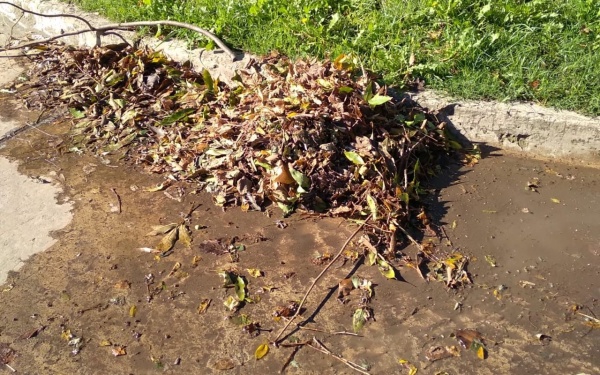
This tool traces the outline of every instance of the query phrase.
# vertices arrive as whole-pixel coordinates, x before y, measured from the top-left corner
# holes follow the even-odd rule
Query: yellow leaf
[[[378,268],[381,273],[387,278],[390,279],[394,279],[396,278],[395,271],[386,261],[379,259],[377,262]]]
[[[70,331],[70,329],[65,329],[67,330],[63,330],[61,334],[61,338],[68,341],[69,340],[73,337]]]
[[[174,245],[177,240],[178,230],[178,228],[175,228],[168,232],[166,236],[164,236],[156,247],[156,250],[163,252],[169,251]]]
[[[561,202],[559,199],[555,198],[551,198],[551,200],[553,203],[560,204]]]
[[[113,344],[108,340],[102,340],[99,345],[99,346],[103,347],[107,346],[111,346]]]
[[[204,299],[200,304],[198,310],[198,314],[202,314],[205,313],[209,306],[212,301],[212,299]]]
[[[502,298],[501,294],[499,290],[495,289],[493,292],[493,295],[499,300],[503,299]]]
[[[480,346],[477,351],[477,354],[478,358],[483,359],[481,360],[485,359],[486,355],[485,347],[484,346]]]
[[[269,352],[269,348],[268,344],[263,344],[259,346],[258,347],[255,352],[255,356],[256,360],[258,360],[264,357]]]
[[[251,269],[247,269],[247,272],[252,276],[256,278],[261,277],[263,274],[261,270],[252,268]]]
[[[178,229],[178,235],[179,239],[183,245],[184,244],[187,247],[191,247],[191,245],[192,239],[188,230],[185,224],[181,224]]]
[[[412,364],[408,361],[404,359],[400,359],[399,362],[400,364],[409,369],[409,375],[413,375],[417,374],[418,370],[416,366]]]
[[[161,234],[165,234],[173,229],[177,226],[177,223],[169,223],[171,224],[154,226],[151,228],[154,229],[150,232],[145,235],[147,236],[153,236]]]
[[[137,310],[137,309],[136,305],[132,305],[129,310],[129,316],[133,318],[134,317],[135,317]]]

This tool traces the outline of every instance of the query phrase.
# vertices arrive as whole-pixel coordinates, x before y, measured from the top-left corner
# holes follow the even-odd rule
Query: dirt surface
[[[17,352],[10,365],[23,374],[82,374],[223,373],[240,374],[277,373],[293,349],[273,347],[261,361],[254,360],[254,351],[284,325],[271,317],[276,307],[301,298],[307,286],[324,267],[310,262],[316,252],[336,253],[355,227],[341,220],[307,218],[298,213],[285,220],[275,208],[271,217],[258,212],[244,213],[237,209],[221,210],[206,193],[192,194],[194,186],[176,185],[166,190],[172,198],[185,191],[180,203],[161,192],[147,192],[142,189],[160,183],[161,177],[146,174],[114,155],[103,158],[68,153],[68,139],[62,143],[41,132],[29,131],[10,141],[0,154],[20,162],[20,171],[30,176],[56,175],[65,193],[57,199],[74,201],[74,221],[63,230],[53,233],[58,242],[45,252],[33,256],[19,272],[11,273],[0,295],[0,341]],[[295,331],[291,337],[303,340],[316,336],[333,352],[359,364],[368,365],[372,374],[409,373],[397,360],[406,358],[425,374],[507,374],[511,373],[590,374],[600,373],[600,332],[586,325],[583,316],[571,313],[571,305],[586,306],[578,311],[587,315],[598,314],[600,237],[600,225],[597,217],[600,195],[600,178],[597,170],[517,158],[494,151],[474,167],[447,166],[443,176],[431,181],[430,210],[444,228],[455,248],[472,258],[469,268],[475,285],[459,291],[447,290],[442,283],[425,283],[414,270],[404,267],[399,270],[404,281],[385,280],[376,268],[350,262],[335,264],[309,297],[303,317],[312,319],[307,327],[333,332],[352,330],[352,315],[359,296],[351,294],[347,305],[336,301],[338,281],[355,273],[376,283],[372,305],[376,321],[367,323],[359,337],[305,330]],[[171,255],[160,259],[137,248],[155,245],[160,238],[144,236],[155,225],[181,221],[193,203],[202,204],[191,216],[193,243],[190,249],[178,244]],[[488,357],[481,361],[473,351],[461,350],[461,356],[430,362],[424,356],[432,346],[459,346],[452,333],[465,327],[480,331],[487,345]],[[306,347],[300,349],[285,373],[296,374],[349,374],[355,372],[333,358]],[[249,280],[248,295],[258,301],[232,315],[222,303],[234,290],[223,288],[217,270],[234,267]],[[245,248],[236,262],[214,242],[229,242],[234,236]],[[256,338],[241,331],[241,314],[273,332],[261,332]],[[69,123],[42,126],[44,133],[65,136]],[[67,330],[82,342],[77,355],[62,334]],[[149,301],[146,279],[151,273],[155,279],[149,288],[162,290]],[[263,270],[264,278],[248,277],[247,267]],[[213,300],[204,315],[197,312],[204,299]],[[525,188],[537,176],[537,193]],[[415,247],[402,242],[403,251],[414,255]],[[486,254],[495,258],[497,268],[485,261]],[[111,352],[122,347],[127,354],[116,357]],[[182,268],[172,276],[168,275],[178,261]],[[277,221],[282,220],[288,227],[278,228]],[[536,333],[552,337],[540,341]],[[134,318],[130,315],[133,304],[137,307]],[[201,258],[194,267],[194,257]]]
[[[19,164],[21,172],[40,184],[50,183],[63,189],[58,202],[73,201],[73,222],[52,235],[57,242],[49,249],[32,257],[0,287],[0,372],[10,372],[4,361],[21,374],[277,374],[292,352],[292,348],[274,348],[260,361],[254,359],[255,348],[271,339],[284,324],[271,316],[277,307],[299,299],[323,267],[310,262],[317,252],[335,254],[356,227],[341,220],[307,218],[298,213],[284,220],[278,209],[271,209],[272,215],[216,207],[207,193],[193,194],[194,186],[177,184],[166,191],[173,198],[184,192],[180,202],[160,192],[147,192],[142,189],[163,181],[160,176],[146,174],[117,155],[98,158],[68,152],[68,123],[57,123],[19,134],[0,153]],[[311,321],[305,327],[329,332],[294,330],[286,342],[316,337],[333,352],[359,364],[369,366],[372,374],[409,374],[398,360],[407,359],[423,374],[600,374],[600,331],[585,324],[584,317],[573,312],[572,306],[580,306],[578,313],[599,317],[600,204],[600,175],[597,170],[519,158],[493,150],[475,167],[446,166],[443,175],[431,181],[430,211],[438,224],[443,225],[453,247],[472,258],[469,267],[475,285],[461,290],[447,290],[442,283],[425,283],[412,268],[399,268],[402,281],[386,280],[376,268],[360,263],[337,263],[324,277],[308,299],[303,316]],[[375,283],[372,306],[375,320],[367,323],[358,337],[331,333],[352,331],[352,314],[359,299],[355,290],[344,305],[336,300],[338,281],[356,274]],[[137,248],[157,245],[160,237],[144,236],[155,225],[181,221],[193,203],[201,205],[190,219],[193,241],[191,248],[177,244],[172,254],[159,259]],[[303,346],[285,371],[289,374],[350,374],[357,373],[332,357]],[[481,333],[487,348],[487,359],[478,359],[475,352],[461,349],[461,356],[429,362],[425,355],[432,346],[460,346],[451,335],[458,329],[475,329]],[[247,294],[257,302],[245,305],[238,313],[229,313],[222,302],[235,291],[224,288],[218,270],[235,267],[249,281]],[[35,121],[37,113],[14,113],[15,106],[3,99],[0,115]],[[235,237],[244,247],[237,262],[216,243],[227,243]],[[255,337],[242,331],[242,317],[267,329]],[[405,253],[415,255],[415,247],[406,242],[397,244]],[[247,268],[262,269],[265,277],[255,278],[248,275]],[[198,313],[199,305],[208,298],[212,301],[205,313]],[[148,301],[148,277],[151,291],[161,291]],[[527,182],[536,182],[537,192],[526,189]],[[496,268],[486,262],[486,255],[496,260]],[[213,64],[202,56],[202,63],[212,69]],[[168,275],[179,261],[181,270]]]

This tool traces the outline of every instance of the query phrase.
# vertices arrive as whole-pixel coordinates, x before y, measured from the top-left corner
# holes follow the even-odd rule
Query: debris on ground
[[[244,211],[262,211],[270,202],[281,208],[285,216],[296,210],[361,219],[373,214],[371,231],[386,243],[392,242],[390,226],[407,226],[412,217],[417,220],[412,225],[421,230],[417,217],[421,211],[419,200],[423,192],[421,177],[439,172],[442,158],[461,147],[449,134],[444,123],[424,109],[404,100],[397,100],[371,76],[361,70],[356,59],[343,54],[331,62],[308,60],[293,61],[275,53],[258,60],[236,73],[233,87],[226,86],[207,71],[196,73],[189,64],[180,64],[167,59],[161,52],[116,45],[87,50],[55,45],[35,57],[28,81],[22,85],[20,94],[28,107],[53,107],[60,104],[68,106],[73,122],[73,152],[88,150],[104,155],[116,154],[144,166],[148,171],[165,175],[165,182],[150,190],[162,190],[178,179],[190,181],[214,195],[214,203],[220,206],[239,206]],[[156,249],[167,252],[176,234],[174,229]]]

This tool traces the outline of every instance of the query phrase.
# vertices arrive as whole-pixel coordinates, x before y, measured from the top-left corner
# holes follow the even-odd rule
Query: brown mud
[[[276,307],[301,299],[308,285],[325,266],[311,263],[316,252],[335,254],[356,227],[342,220],[309,218],[298,213],[283,219],[278,208],[270,208],[271,215],[217,207],[207,193],[192,194],[194,186],[177,183],[166,191],[174,198],[182,191],[181,203],[162,193],[142,190],[162,181],[160,176],[150,175],[112,155],[103,159],[69,152],[67,122],[34,129],[16,136],[0,154],[19,161],[22,173],[61,185],[65,192],[57,199],[74,202],[74,220],[67,228],[53,234],[59,241],[45,252],[33,256],[19,271],[11,274],[0,295],[0,340],[17,352],[10,365],[22,374],[277,374],[293,349],[272,347],[261,361],[254,358],[256,348],[274,336],[285,322],[272,319]],[[600,219],[600,176],[598,170],[519,158],[493,150],[474,167],[448,166],[443,175],[431,181],[430,209],[456,248],[471,258],[469,269],[475,284],[461,290],[449,290],[441,283],[425,283],[412,268],[399,268],[403,281],[385,279],[375,267],[341,262],[331,268],[309,297],[302,316],[311,320],[306,326],[331,333],[297,329],[291,336],[301,341],[316,337],[335,353],[358,364],[369,366],[372,374],[409,373],[398,361],[406,358],[424,374],[595,374],[600,373],[600,331],[585,324],[584,317],[572,312],[572,305],[586,306],[577,312],[600,315]],[[369,321],[357,337],[332,333],[352,330],[352,316],[359,295],[351,293],[347,304],[336,301],[338,281],[355,274],[375,283],[372,305],[375,321]],[[154,246],[161,238],[144,236],[155,225],[181,221],[193,203],[202,205],[191,215],[192,248],[177,243],[171,255],[160,259],[137,248]],[[303,346],[285,372],[291,374],[351,374],[356,372],[333,358]],[[459,345],[452,333],[467,328],[479,330],[485,340],[488,358],[481,360],[474,351],[461,349],[461,356],[430,362],[424,357],[430,347]],[[235,314],[228,312],[222,302],[235,291],[224,288],[218,270],[235,266],[248,281],[248,295],[257,303],[247,303]],[[245,246],[237,263],[217,246],[202,246],[204,241],[220,240],[225,243],[234,239]],[[242,314],[265,329],[256,337],[244,332],[239,322]],[[159,292],[149,302],[146,279],[151,273]],[[82,342],[77,355],[63,333],[68,331]],[[247,268],[261,269],[265,277],[249,277]],[[204,299],[212,300],[205,314],[197,310]],[[537,192],[526,189],[527,182],[537,177]],[[416,248],[403,242],[404,252],[414,255]],[[122,347],[127,354],[115,357],[112,353]],[[496,268],[486,261],[486,255],[496,259]],[[178,261],[182,269],[168,276]],[[118,210],[117,193],[121,199],[121,214]],[[539,340],[537,333],[552,338]],[[194,267],[194,257],[201,258]],[[288,226],[277,225],[279,219]]]

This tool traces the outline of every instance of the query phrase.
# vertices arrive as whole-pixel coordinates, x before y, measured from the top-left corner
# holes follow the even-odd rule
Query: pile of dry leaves
[[[234,77],[234,86],[230,87],[212,77],[207,70],[199,74],[188,65],[170,61],[161,53],[119,45],[87,50],[53,46],[37,56],[23,95],[29,106],[53,107],[60,103],[67,105],[73,118],[74,151],[90,149],[97,153],[120,153],[151,171],[166,174],[166,182],[156,189],[167,187],[170,181],[185,180],[197,182],[201,188],[213,194],[215,204],[223,206],[240,206],[242,210],[262,210],[271,203],[279,206],[286,215],[298,210],[363,220],[369,215],[373,242],[383,249],[396,242],[396,229],[407,224],[412,216],[414,223],[424,230],[428,221],[417,202],[421,193],[420,178],[437,172],[441,158],[460,146],[449,138],[444,124],[422,108],[393,98],[367,74],[361,71],[352,57],[342,55],[332,62],[294,61],[274,53],[249,64]]]

